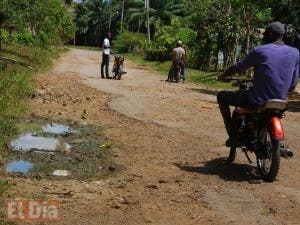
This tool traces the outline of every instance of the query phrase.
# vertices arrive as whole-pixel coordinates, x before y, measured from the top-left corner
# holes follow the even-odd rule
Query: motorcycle
[[[275,180],[278,174],[280,165],[280,157],[289,158],[293,157],[293,152],[285,147],[283,142],[284,138],[284,133],[283,126],[280,120],[285,117],[284,113],[287,109],[288,105],[286,101],[279,99],[271,99],[259,105],[253,110],[237,107],[233,110],[232,115],[233,122],[237,133],[238,140],[237,147],[240,147],[245,154],[249,162],[252,163],[252,162],[247,152],[253,152],[256,157],[256,161],[258,169],[264,181],[271,182]],[[240,90],[248,90],[252,85],[252,81],[247,79],[229,78],[228,81],[234,80],[237,81]],[[233,163],[236,155],[236,148],[231,148],[228,160]],[[231,147],[230,141],[226,141],[226,146]]]
[[[182,64],[178,63],[177,62],[174,66],[173,71],[173,76],[172,80],[171,80],[172,82],[174,77],[176,83],[178,83],[181,79],[184,84],[184,76],[182,72]]]
[[[126,73],[126,72],[123,71],[124,62],[125,58],[120,55],[118,53],[115,57],[113,68],[112,73],[113,71],[113,79],[115,79],[120,80],[122,75]]]

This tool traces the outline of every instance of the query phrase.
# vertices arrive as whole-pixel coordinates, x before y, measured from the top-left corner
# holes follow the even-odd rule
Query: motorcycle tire
[[[260,137],[259,135],[261,150],[260,148],[259,153],[256,153],[257,163],[258,168],[263,180],[267,182],[273,182],[276,178],[278,174],[280,165],[280,140],[272,138],[271,139],[270,133],[267,129],[263,129],[261,132]]]
[[[180,73],[178,72],[176,72],[176,83],[179,83],[180,77]]]
[[[120,80],[121,80],[122,72],[123,68],[122,70],[122,66],[119,66],[118,70],[118,74],[117,79]]]

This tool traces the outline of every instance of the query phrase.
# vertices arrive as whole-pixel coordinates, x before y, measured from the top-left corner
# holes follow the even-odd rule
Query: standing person
[[[106,37],[103,42],[102,58],[101,69],[101,78],[105,79],[104,74],[104,65],[105,67],[105,74],[107,79],[111,79],[111,77],[109,75],[109,70],[110,52],[110,45],[111,33],[107,33]]]
[[[183,71],[181,71],[184,77],[184,81],[186,80],[186,76],[184,67],[184,63],[186,58],[186,52],[182,47],[183,42],[179,40],[177,43],[176,48],[173,49],[172,54],[172,64],[168,74],[168,79],[165,81],[171,81],[173,80],[174,72],[174,67],[178,64],[181,66],[182,70]]]
[[[229,138],[230,144],[232,149],[236,147],[238,143],[236,132],[231,116],[230,110],[230,106],[237,106],[252,109],[264,102],[271,99],[280,99],[285,100],[287,93],[296,87],[299,76],[299,52],[297,49],[284,44],[283,39],[285,32],[285,28],[283,24],[279,22],[274,22],[268,25],[263,35],[263,40],[264,44],[255,48],[242,60],[234,64],[226,71],[222,74],[218,76],[217,80],[225,80],[227,76],[230,76],[236,73],[244,71],[254,66],[253,87],[246,91],[222,91],[217,94],[217,99],[224,122]],[[231,151],[228,160],[229,163],[233,161],[235,157],[235,151]]]

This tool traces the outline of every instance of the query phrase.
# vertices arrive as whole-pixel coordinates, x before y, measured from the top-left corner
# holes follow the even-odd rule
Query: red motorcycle
[[[286,101],[279,99],[272,99],[257,106],[256,110],[250,110],[236,106],[232,114],[233,121],[237,132],[238,142],[237,146],[240,147],[251,164],[252,162],[247,152],[252,152],[255,154],[258,168],[263,180],[269,182],[274,181],[279,171],[280,163],[280,157],[289,158],[293,157],[293,152],[286,148],[283,142],[284,138],[284,132],[281,120],[285,116],[284,112],[288,109],[288,105]],[[238,82],[240,90],[248,90],[252,85],[252,80],[244,80],[236,78],[229,78],[229,80],[235,80]],[[234,161],[236,154],[236,148],[231,148],[229,158],[230,162]],[[231,147],[229,141],[225,144],[229,147]]]
[[[173,76],[171,80],[172,82],[174,78],[176,83],[178,83],[181,79],[184,84],[184,76],[182,71],[183,67],[184,66],[180,63],[176,63],[173,68]]]

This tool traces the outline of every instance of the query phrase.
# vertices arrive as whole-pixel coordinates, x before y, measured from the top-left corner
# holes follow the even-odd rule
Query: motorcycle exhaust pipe
[[[293,156],[293,152],[291,150],[287,149],[280,149],[280,151],[281,157],[282,157],[286,159],[292,158]]]

